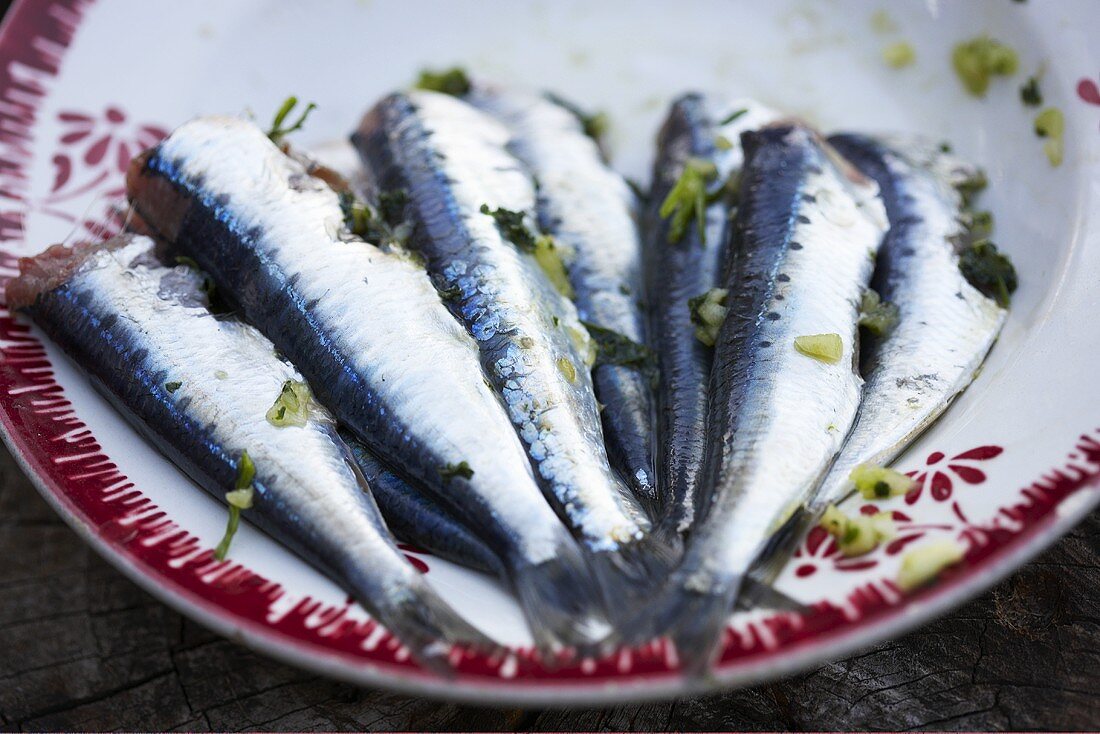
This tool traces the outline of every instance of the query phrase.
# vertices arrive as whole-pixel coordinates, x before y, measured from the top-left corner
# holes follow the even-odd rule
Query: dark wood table
[[[1100,512],[1090,518],[1059,544],[988,594],[917,632],[791,679],[746,690],[670,702],[599,709],[539,710],[462,706],[365,689],[331,681],[282,665],[216,636],[154,600],[100,559],[46,505],[4,450],[0,449],[0,724],[1,730],[244,730],[590,730],[1021,729],[1076,730],[1100,727]]]

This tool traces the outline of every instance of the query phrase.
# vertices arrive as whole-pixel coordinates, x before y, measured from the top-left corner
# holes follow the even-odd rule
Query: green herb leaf
[[[438,469],[438,471],[442,479],[447,480],[457,477],[461,477],[468,480],[474,475],[474,471],[470,467],[466,461],[462,461],[457,464],[453,464],[449,463]]]
[[[587,113],[575,104],[551,92],[544,93],[546,99],[573,114],[580,123],[584,132],[597,143],[601,143],[601,139],[608,129],[610,121],[606,113],[602,112]]]
[[[993,298],[1003,309],[1010,305],[1011,295],[1017,288],[1017,275],[1011,260],[997,249],[993,243],[987,240],[981,240],[973,244],[960,254],[959,269],[971,285],[988,297]]]
[[[537,244],[535,235],[525,223],[526,212],[509,210],[501,207],[492,210],[487,204],[481,204],[480,212],[493,217],[502,235],[520,249],[529,253],[535,252]]]
[[[266,412],[266,418],[269,423],[278,427],[295,426],[300,427],[306,425],[312,403],[311,393],[306,383],[294,380],[287,380],[283,384],[279,395],[270,409]]]
[[[659,212],[660,217],[669,219],[668,241],[675,243],[682,239],[689,224],[694,220],[701,242],[705,244],[706,230],[705,223],[707,206],[712,198],[708,193],[708,184],[717,178],[718,172],[716,167],[712,162],[697,158],[689,158],[685,163],[683,172],[662,203]]]
[[[1020,90],[1021,101],[1028,106],[1037,107],[1041,105],[1043,98],[1039,86],[1037,77],[1031,76]]]
[[[284,128],[284,123],[292,111],[298,104],[298,97],[292,96],[286,99],[275,115],[271,126],[267,132],[267,136],[275,145],[280,145],[286,136],[301,129],[311,111],[317,108],[313,102],[308,103],[295,122]]]
[[[729,290],[720,288],[714,288],[688,300],[688,305],[691,320],[695,327],[695,336],[700,342],[709,347],[713,347],[716,342],[719,331],[728,313],[727,303]]]
[[[992,75],[1008,76],[1014,74],[1018,67],[1018,60],[1015,50],[987,36],[980,36],[956,45],[952,55],[952,63],[957,74],[967,91],[974,96],[985,97]]]
[[[182,382],[178,381],[165,382],[165,388],[169,393],[173,393],[179,389],[182,385]]]
[[[656,386],[659,376],[656,354],[649,348],[616,331],[588,322],[582,322],[596,344],[596,356],[594,366],[609,365],[621,366],[634,369],[646,376],[652,385]]]
[[[746,108],[742,108],[733,111],[721,119],[718,123],[721,127],[729,124],[748,113],[750,111]]]
[[[226,493],[226,500],[229,505],[229,515],[226,532],[214,551],[215,559],[219,561],[224,560],[228,552],[232,540],[238,529],[241,510],[251,508],[253,499],[253,484],[255,476],[255,467],[247,452],[243,450],[237,465],[237,474],[234,490]]]
[[[471,82],[465,70],[458,66],[439,71],[425,70],[421,71],[415,86],[416,88],[460,97],[468,93],[471,88]]]
[[[882,301],[880,295],[872,289],[868,288],[864,292],[861,301],[859,320],[859,325],[875,336],[881,337],[890,333],[897,324],[899,313],[898,307],[894,304]]]

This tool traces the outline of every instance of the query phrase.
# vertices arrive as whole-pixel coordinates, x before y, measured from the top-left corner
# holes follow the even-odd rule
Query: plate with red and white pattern
[[[913,131],[951,141],[958,153],[984,167],[991,182],[983,200],[996,216],[998,245],[1014,259],[1021,280],[1005,329],[974,385],[897,463],[916,483],[907,495],[876,506],[856,497],[843,506],[849,513],[891,511],[899,534],[867,555],[847,559],[820,528],[806,536],[776,585],[806,606],[803,612],[746,611],[732,617],[719,661],[705,681],[684,678],[671,646],[662,641],[552,668],[540,665],[514,602],[493,580],[406,546],[407,557],[452,605],[508,645],[497,654],[461,653],[449,680],[420,668],[403,647],[332,583],[251,526],[241,526],[229,560],[215,561],[212,550],[224,531],[225,508],[192,484],[111,409],[76,368],[24,318],[0,307],[0,428],[12,453],[48,501],[83,538],[122,572],[166,603],[226,636],[281,660],[361,684],[484,703],[607,703],[672,696],[782,676],[911,629],[989,587],[1066,532],[1100,501],[1100,320],[1100,68],[1100,7],[1090,1],[926,0],[893,3],[787,0],[766,3],[683,0],[677,3],[564,0],[445,2],[221,2],[153,3],[136,0],[24,0],[10,9],[0,33],[0,278],[17,272],[17,260],[55,242],[100,237],[116,227],[129,159],[195,114],[273,110],[291,93],[319,105],[296,143],[310,149],[342,139],[374,99],[411,81],[421,68],[461,64],[502,82],[536,80],[609,115],[611,160],[626,175],[645,180],[657,127],[669,100],[689,87],[729,98],[750,96],[828,129]],[[996,80],[984,100],[968,96],[951,69],[951,48],[984,33],[1015,48],[1021,68],[1014,78]],[[895,582],[906,549],[941,538],[961,544],[966,557],[930,586],[906,593]],[[1045,104],[1065,113],[1065,162],[1052,167],[1034,130],[1035,109],[1021,104],[1019,87],[1032,74],[1040,75]],[[904,40],[916,50],[916,62],[898,70],[883,62],[883,49]]]

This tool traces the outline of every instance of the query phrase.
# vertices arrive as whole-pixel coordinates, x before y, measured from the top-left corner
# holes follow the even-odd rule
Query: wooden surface
[[[991,593],[911,635],[785,681],[731,693],[665,703],[578,710],[526,710],[460,706],[363,689],[329,681],[267,659],[216,636],[160,604],[107,565],[61,522],[0,448],[0,730],[109,730],[113,729],[262,730],[528,730],[1039,729],[1100,729],[1100,514],[1095,514],[1062,542]]]

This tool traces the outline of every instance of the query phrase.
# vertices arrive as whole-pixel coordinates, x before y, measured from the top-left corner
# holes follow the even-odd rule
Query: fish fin
[[[561,659],[587,655],[602,649],[612,631],[597,587],[578,548],[570,540],[569,544],[560,546],[554,558],[541,563],[523,565],[511,573],[511,581],[537,646],[545,662],[550,663]]]
[[[613,611],[623,609],[623,602],[647,595],[657,586],[665,581],[682,554],[682,542],[678,534],[666,532],[663,528],[659,528],[632,543],[623,545],[616,551],[592,553],[592,566],[613,617],[623,617]]]
[[[761,607],[778,611],[801,613],[810,611],[810,607],[790,596],[776,589],[771,581],[767,581],[756,577],[751,573],[744,578],[744,585],[742,591],[737,597],[736,608],[742,611]]]
[[[377,620],[409,649],[411,655],[426,668],[443,675],[453,675],[453,669],[449,657],[454,648],[472,648],[490,653],[500,649],[500,645],[465,620],[430,589],[425,582],[418,578],[410,593],[402,595],[398,600],[379,612]]]

